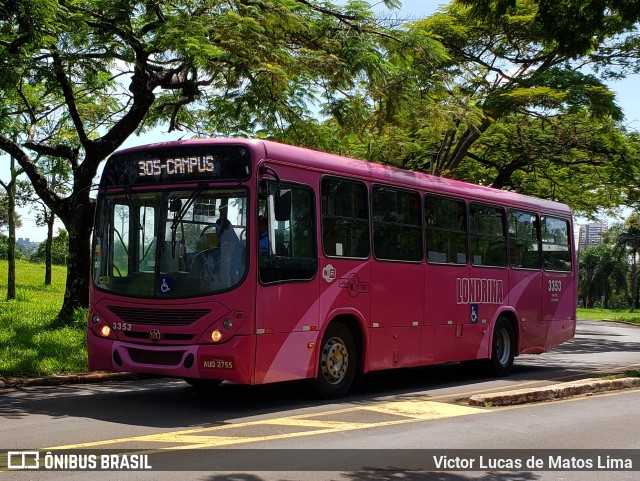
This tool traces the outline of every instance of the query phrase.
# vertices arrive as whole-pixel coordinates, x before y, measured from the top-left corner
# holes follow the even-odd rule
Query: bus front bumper
[[[98,337],[91,329],[87,331],[87,346],[89,354],[89,369],[93,371],[109,371],[151,374],[182,378],[195,378],[225,380],[246,384],[253,384],[253,358],[255,351],[255,336],[236,336],[223,344],[197,345],[177,345],[173,346],[138,344]]]

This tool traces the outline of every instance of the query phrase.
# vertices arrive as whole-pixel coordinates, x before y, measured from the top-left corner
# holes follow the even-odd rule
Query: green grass
[[[45,264],[34,264],[24,261],[18,261],[16,267],[17,290],[15,300],[6,301],[7,279],[7,261],[0,261],[0,375],[5,377],[18,376],[36,376],[66,373],[87,372],[87,359],[85,343],[85,331],[86,313],[78,311],[70,327],[56,328],[55,319],[62,305],[65,284],[66,268],[59,266],[53,266],[51,286],[44,286]]]
[[[606,320],[623,321],[633,323],[640,324],[640,309],[632,312],[628,309],[598,309],[600,308],[592,309],[577,308],[577,315],[578,319],[599,320]]]

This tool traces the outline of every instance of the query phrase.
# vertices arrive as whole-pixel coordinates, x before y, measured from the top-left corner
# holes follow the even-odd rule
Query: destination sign
[[[142,149],[113,155],[107,162],[101,180],[101,188],[124,186],[143,185],[205,180],[216,181],[229,180],[240,181],[249,179],[251,163],[250,151],[247,147],[240,145],[217,145],[198,145],[172,146],[168,148],[154,146],[146,150]]]
[[[204,156],[200,157],[176,158],[163,159],[145,160],[138,161],[138,176],[159,176],[164,173],[168,176],[190,174],[210,174],[219,178],[221,165],[213,156]]]

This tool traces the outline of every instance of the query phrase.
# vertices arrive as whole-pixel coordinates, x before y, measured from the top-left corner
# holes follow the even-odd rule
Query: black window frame
[[[317,275],[318,269],[317,222],[316,196],[313,187],[307,184],[288,181],[277,182],[269,179],[261,179],[256,202],[256,217],[260,213],[258,207],[260,201],[266,201],[271,187],[282,190],[295,189],[307,192],[309,196],[311,213],[307,216],[311,223],[310,239],[312,243],[312,257],[293,256],[278,250],[273,254],[258,254],[258,279],[261,285],[271,285],[292,282],[312,282]],[[255,238],[257,245],[259,233],[256,228]],[[292,207],[295,197],[292,193]],[[289,223],[291,228],[292,220],[289,218]],[[307,271],[306,276],[300,274]],[[269,222],[276,220],[271,218]],[[259,246],[255,247],[259,252]]]
[[[522,270],[532,270],[530,271],[542,270],[543,261],[542,256],[541,225],[541,217],[538,213],[529,211],[525,209],[513,208],[507,210],[507,231],[508,257],[509,267],[513,269]],[[511,216],[516,213],[525,214],[535,217],[535,224],[537,248],[537,266],[533,267],[514,264],[513,259],[514,252],[518,246],[514,246],[514,240],[519,239],[524,239],[516,236],[512,236],[510,230],[510,222]],[[522,258],[524,259],[527,254],[534,251],[523,251]],[[533,258],[535,256],[529,256],[529,258]]]
[[[423,221],[422,196],[419,191],[382,184],[372,184],[370,191],[372,248],[373,255],[376,260],[393,262],[416,263],[421,263],[424,258],[424,234]],[[395,222],[391,220],[376,220],[376,213],[374,209],[376,203],[374,200],[375,191],[383,189],[389,191],[393,191],[398,194],[404,194],[410,196],[414,196],[417,203],[417,224],[411,224],[404,222]],[[395,227],[400,229],[398,239],[390,245],[395,245],[399,248],[401,244],[401,239],[407,238],[406,234],[408,230],[415,229],[418,234],[418,242],[413,248],[418,247],[417,255],[401,257],[385,257],[386,252],[381,252],[380,255],[376,252],[376,236],[378,227],[384,229],[384,227]],[[402,251],[398,250],[398,252],[409,253],[411,250],[410,246]],[[385,247],[389,251],[388,242],[388,236],[384,235],[387,240]]]
[[[507,227],[506,211],[504,207],[499,205],[488,203],[471,201],[468,206],[468,218],[469,257],[472,267],[491,268],[506,268],[509,262],[507,248]],[[475,232],[474,229],[472,210],[475,206],[486,209],[493,209],[501,212],[503,246],[502,253],[504,262],[500,264],[490,263],[478,263],[474,262],[474,244],[477,239],[484,238],[489,240],[487,245],[491,246],[492,242],[490,240],[493,234],[486,234],[479,232]],[[486,255],[489,249],[483,249],[482,262],[491,257]]]
[[[469,244],[468,205],[464,198],[429,193],[425,194],[422,202],[423,214],[423,220],[425,243],[425,254],[428,264],[452,266],[457,267],[469,265]],[[430,227],[426,219],[427,213],[432,209],[428,209],[426,204],[428,199],[430,199],[454,202],[462,206],[462,211],[464,218],[461,226],[463,230],[455,230],[445,227],[438,226],[434,227]],[[453,238],[453,245],[461,244],[464,245],[464,252],[459,252],[459,249],[455,249],[456,255],[463,254],[465,258],[464,262],[453,261],[453,251],[449,252],[450,248],[445,252],[430,250],[430,246],[433,245],[430,241],[431,236],[430,232],[444,234],[449,245]],[[444,254],[447,260],[441,262],[430,257],[430,251],[434,254]],[[452,261],[447,259],[451,253]],[[464,240],[460,243],[461,238]]]
[[[369,191],[367,184],[363,181],[327,175],[320,178],[320,222],[322,251],[325,257],[336,259],[353,259],[364,260],[369,258],[371,254],[371,225]],[[364,206],[360,207],[366,218],[329,214],[325,210],[327,206],[325,202],[325,186],[326,182],[337,182],[357,186],[364,189],[363,194]],[[327,247],[331,244],[327,241],[329,235],[340,237],[346,242],[335,243],[336,252],[328,251]],[[342,255],[337,253],[337,245],[343,246],[347,244],[348,248]],[[352,251],[362,247],[366,241],[366,252]],[[350,231],[345,236],[344,229],[340,228],[340,223]],[[329,228],[327,219],[336,223]],[[366,222],[366,226],[360,226],[356,223]],[[357,235],[356,230],[361,231]]]
[[[573,254],[574,248],[572,247],[573,237],[573,232],[571,232],[571,224],[570,220],[551,214],[542,214],[540,220],[540,231],[542,254],[542,266],[545,271],[554,272],[560,272],[564,273],[573,272],[574,268],[574,261]],[[565,252],[568,258],[569,268],[567,269],[559,269],[547,266],[547,261],[548,255],[545,253],[550,251],[545,251],[545,245],[565,245],[554,243],[555,244],[545,243],[544,236],[544,229],[545,221],[549,218],[562,222],[566,224],[567,250],[561,252]],[[562,262],[561,258],[559,261]]]

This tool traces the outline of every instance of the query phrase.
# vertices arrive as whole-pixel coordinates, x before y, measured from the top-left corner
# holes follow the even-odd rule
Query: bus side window
[[[572,264],[570,244],[570,231],[568,221],[552,217],[543,217],[541,225],[542,247],[545,270],[564,271],[568,272],[572,270]]]
[[[367,188],[365,183],[328,177],[322,179],[322,236],[323,250],[326,256],[333,257],[367,258],[370,252],[369,231],[368,200]]]
[[[470,236],[471,258],[473,264],[481,266],[501,267],[505,267],[507,264],[505,217],[503,209],[499,207],[472,203],[469,208],[470,224]]]
[[[278,189],[275,183],[263,182],[261,189],[262,194],[258,200],[258,233],[256,234],[259,254],[258,258],[260,281],[264,284],[287,281],[311,280],[315,275],[317,270],[317,262],[315,244],[314,214],[312,189],[301,186],[280,185]],[[291,210],[288,220],[277,220],[275,213],[275,196],[278,190],[282,191],[286,190],[290,192],[291,198]]]
[[[374,254],[377,259],[390,260],[410,261],[417,262],[423,259],[423,246],[422,225],[420,207],[420,195],[416,192],[406,191],[384,186],[374,186],[371,193],[372,201]]]
[[[425,218],[427,259],[430,263],[449,264],[458,264],[462,265],[467,263],[467,235],[466,206],[464,200],[431,195],[426,195],[424,200],[425,206]]]
[[[509,238],[509,263],[512,268],[537,269],[541,268],[540,244],[538,215],[513,210],[509,212],[508,220]]]

